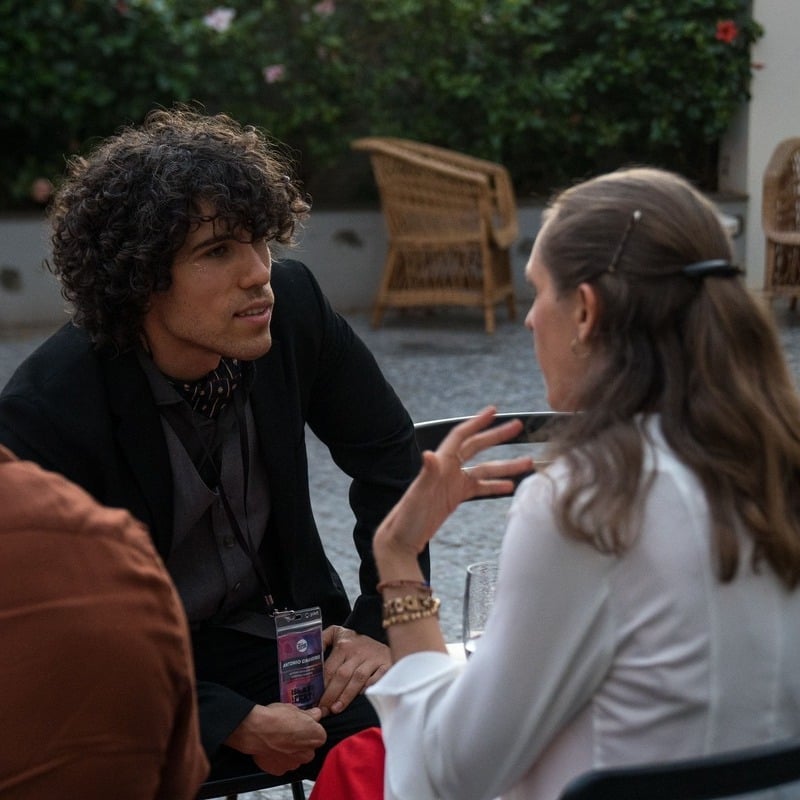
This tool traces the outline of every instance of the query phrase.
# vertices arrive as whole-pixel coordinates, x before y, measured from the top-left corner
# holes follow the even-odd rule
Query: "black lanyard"
[[[263,564],[253,544],[247,518],[247,504],[249,473],[249,447],[243,393],[239,391],[234,393],[234,407],[239,435],[243,466],[243,504],[245,516],[246,534],[242,530],[230,504],[227,493],[222,482],[221,469],[204,438],[197,429],[175,405],[161,406],[161,413],[185,447],[199,473],[210,489],[218,493],[231,528],[239,545],[249,558],[261,586],[268,614],[272,615],[275,611],[274,601]]]

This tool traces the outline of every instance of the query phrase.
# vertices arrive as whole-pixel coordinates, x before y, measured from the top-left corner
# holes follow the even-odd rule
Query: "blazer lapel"
[[[280,475],[292,466],[287,461],[288,454],[294,452],[291,429],[293,422],[288,398],[289,390],[284,373],[279,342],[274,341],[268,354],[255,362],[255,374],[250,399],[263,458],[271,485],[276,480],[280,482]]]
[[[120,450],[142,494],[126,498],[125,504],[140,520],[149,526],[152,538],[162,556],[168,554],[171,545],[173,518],[173,483],[169,455],[163,433],[160,416],[154,403],[146,377],[131,353],[107,361],[105,366],[110,405],[115,425],[115,432]]]
[[[290,395],[291,391],[284,374],[280,343],[274,340],[268,355],[256,361],[255,376],[250,398],[261,454],[267,473],[270,490],[270,529],[279,532],[282,538],[299,534],[298,522],[295,518],[297,488],[295,484],[297,443],[294,433],[298,423],[294,409],[299,408],[299,397],[292,402]],[[281,548],[286,552],[292,552],[293,548]]]

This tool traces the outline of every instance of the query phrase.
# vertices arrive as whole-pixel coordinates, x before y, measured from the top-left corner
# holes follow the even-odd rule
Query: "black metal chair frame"
[[[224,797],[232,800],[242,793],[281,787],[289,785],[291,789],[293,800],[307,800],[302,780],[288,781],[278,776],[273,776],[260,772],[216,780],[211,780],[203,783],[197,796],[197,800],[208,800],[212,798]]]
[[[560,796],[560,800],[706,800],[736,797],[747,793],[779,787],[800,781],[800,737],[765,745],[696,758],[663,763],[653,763],[627,767],[598,769],[587,772],[571,781]]]
[[[522,420],[524,427],[518,436],[508,442],[508,444],[528,443],[539,443],[547,441],[549,434],[542,430],[546,424],[559,417],[566,417],[570,414],[549,411],[535,412],[505,412],[496,414],[492,427],[496,426],[515,419]],[[472,415],[461,416],[420,422],[415,424],[415,434],[420,450],[435,449],[441,441],[454,426],[472,417]]]
[[[559,419],[569,417],[568,413],[544,411],[538,412],[525,411],[497,413],[490,428],[515,419],[523,421],[523,429],[517,436],[500,446],[523,444],[542,444],[550,438],[551,432]],[[415,423],[415,434],[420,450],[434,450],[454,426],[470,418],[471,414],[465,416],[446,418]],[[514,477],[515,484],[519,484],[530,472]],[[489,495],[471,500],[489,499],[505,495]]]

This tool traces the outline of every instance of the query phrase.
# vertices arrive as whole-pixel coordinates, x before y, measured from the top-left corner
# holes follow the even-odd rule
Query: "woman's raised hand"
[[[497,411],[492,405],[471,418],[454,427],[442,441],[436,451],[424,451],[422,468],[418,476],[380,526],[375,537],[375,547],[409,551],[416,557],[447,518],[462,501],[475,497],[511,493],[514,489],[513,477],[531,471],[535,463],[529,456],[488,461],[471,466],[464,466],[478,454],[491,447],[509,441],[522,430],[522,421],[515,420],[489,428]]]

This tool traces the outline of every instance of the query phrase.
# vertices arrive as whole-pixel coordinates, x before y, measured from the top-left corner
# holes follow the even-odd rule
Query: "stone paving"
[[[373,330],[365,313],[346,315],[355,330],[364,339],[415,421],[473,413],[489,403],[495,403],[500,411],[546,410],[544,383],[533,355],[531,337],[521,324],[526,308],[521,305],[516,322],[509,322],[501,309],[496,334],[486,335],[480,311],[389,312],[381,328]],[[495,556],[499,550],[509,501],[502,498],[463,505],[448,521],[432,543],[432,582],[442,601],[441,621],[448,640],[459,640],[461,631],[461,608],[465,565],[475,561]],[[326,449],[309,432],[308,445],[311,468],[312,500],[320,529],[330,556],[352,596],[357,592],[357,569],[351,537],[353,520],[347,501],[348,481],[329,459]],[[0,386],[4,385],[15,367],[50,331],[34,330],[0,335]],[[800,312],[789,311],[784,301],[776,300],[773,309],[788,362],[796,381],[800,386]],[[241,795],[242,800],[290,800],[289,790],[277,789]]]

